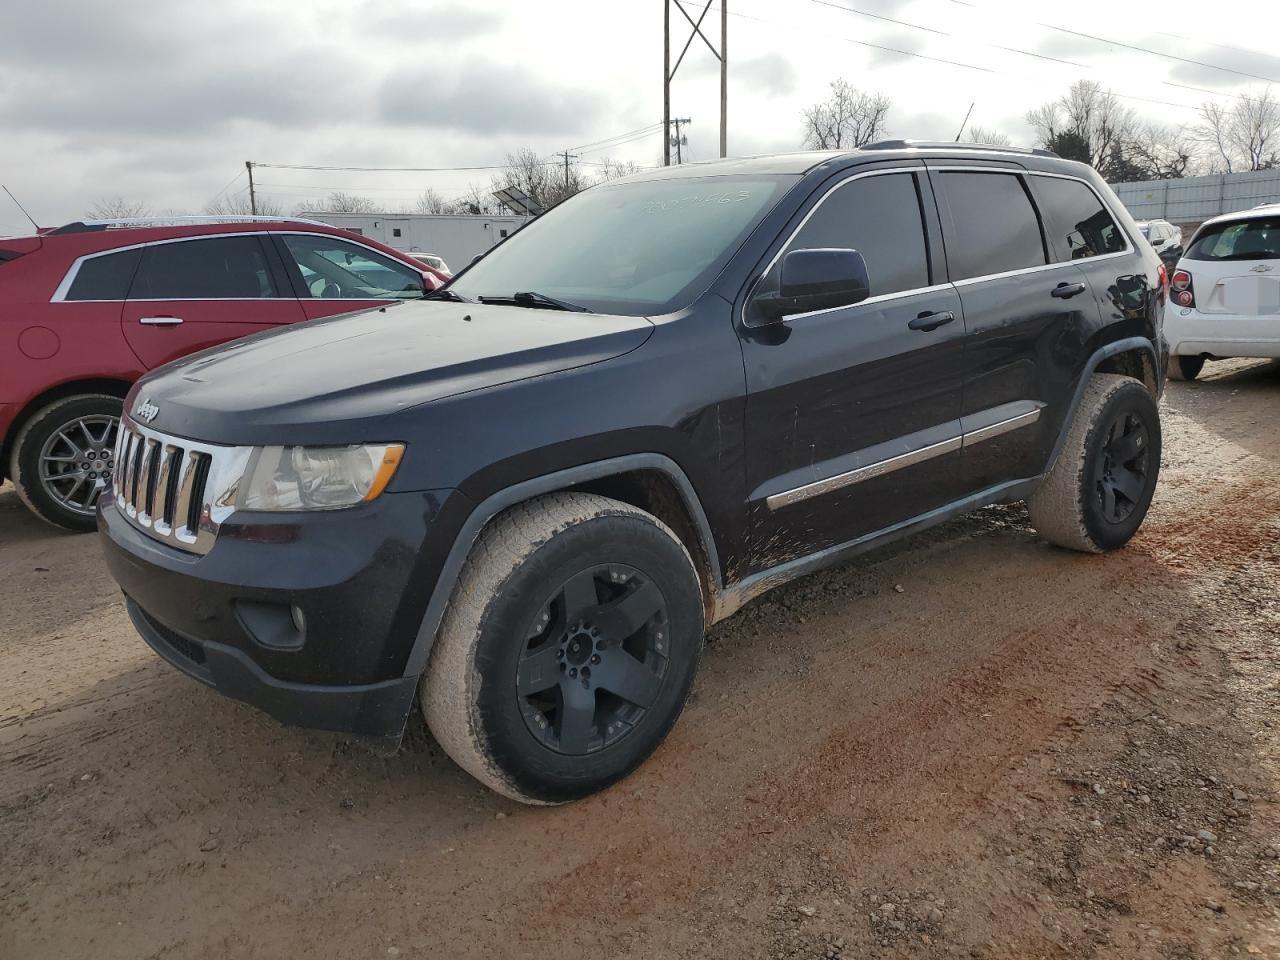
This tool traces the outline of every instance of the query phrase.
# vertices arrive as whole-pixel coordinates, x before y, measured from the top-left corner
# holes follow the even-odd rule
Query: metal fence
[[[1246,209],[1265,203],[1280,202],[1280,169],[1192,177],[1170,180],[1157,180],[1112,184],[1113,189],[1136,220],[1162,219],[1179,224],[1198,223],[1217,215]]]

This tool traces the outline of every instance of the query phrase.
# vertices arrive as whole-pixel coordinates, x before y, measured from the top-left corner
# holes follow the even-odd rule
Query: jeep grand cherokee
[[[142,379],[128,397],[111,489],[98,507],[103,544],[137,630],[174,667],[283,721],[398,741],[417,701],[440,745],[491,788],[525,802],[557,803],[583,796],[623,777],[651,753],[674,724],[691,687],[706,628],[767,588],[982,505],[1026,499],[1038,533],[1060,546],[1099,553],[1125,545],[1145,517],[1158,474],[1161,437],[1156,402],[1166,371],[1160,324],[1167,293],[1163,266],[1109,189],[1090,168],[1040,152],[896,141],[849,153],[809,153],[665,168],[586,190],[534,221],[426,300],[266,333],[177,362]]]

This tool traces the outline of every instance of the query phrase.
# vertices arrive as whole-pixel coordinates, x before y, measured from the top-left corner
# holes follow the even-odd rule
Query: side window
[[[822,200],[782,253],[798,249],[851,248],[861,253],[866,260],[871,296],[879,296],[928,286],[930,282],[927,250],[921,211],[913,173],[897,173],[862,177],[833,188]],[[762,282],[759,290],[777,289],[783,256],[779,256]]]
[[[424,283],[421,273],[364,247],[331,237],[314,235],[286,234],[283,239],[301,274],[308,297],[325,299],[417,299],[424,295]]]
[[[251,299],[279,297],[261,242],[257,236],[230,235],[222,237],[187,240],[155,244],[144,248],[142,260],[129,293],[129,299],[173,300],[178,299]]]
[[[1124,250],[1127,245],[1125,236],[1093,190],[1083,182],[1055,177],[1034,177],[1035,187],[1045,221],[1045,226],[1058,260],[1085,258]],[[1165,240],[1172,236],[1170,228],[1162,222],[1153,222],[1150,228],[1150,241]]]
[[[946,244],[950,275],[953,281],[1044,265],[1047,261],[1036,212],[1019,176],[1001,173],[941,172],[933,178],[950,213],[951,225]]]
[[[65,296],[66,301],[124,301],[142,255],[142,248],[128,250],[93,257],[82,262]]]

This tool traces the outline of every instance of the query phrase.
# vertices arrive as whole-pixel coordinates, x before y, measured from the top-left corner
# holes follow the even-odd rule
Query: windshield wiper
[[[509,296],[481,296],[477,298],[480,302],[488,304],[507,304],[538,309],[551,309],[575,312],[589,312],[585,307],[532,291],[518,291]]]
[[[425,300],[441,300],[466,303],[470,301],[446,287],[437,289],[419,298]]]

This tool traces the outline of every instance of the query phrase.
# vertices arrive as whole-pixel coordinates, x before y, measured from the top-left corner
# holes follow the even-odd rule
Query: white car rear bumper
[[[1164,332],[1171,356],[1192,356],[1207,354],[1218,357],[1259,357],[1280,358],[1280,315],[1240,316],[1225,314],[1204,314],[1193,308],[1181,308],[1170,303],[1165,313]]]

